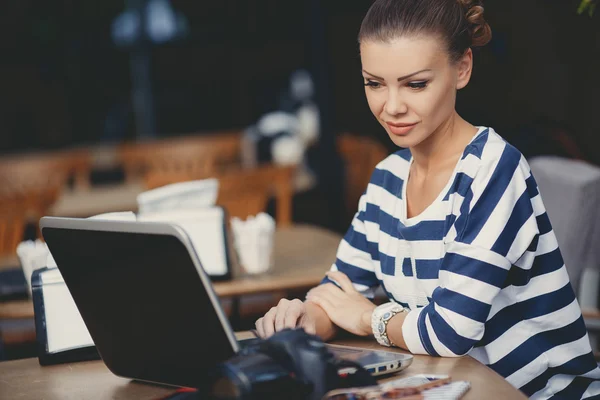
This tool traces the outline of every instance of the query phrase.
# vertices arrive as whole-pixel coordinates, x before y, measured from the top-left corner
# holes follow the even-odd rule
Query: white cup
[[[236,218],[232,220],[232,224],[234,236],[234,244],[238,257],[240,263],[244,271],[248,274],[260,274],[268,272],[273,265],[274,222],[271,217],[266,214],[259,214],[256,218],[250,217],[247,221],[242,221]]]

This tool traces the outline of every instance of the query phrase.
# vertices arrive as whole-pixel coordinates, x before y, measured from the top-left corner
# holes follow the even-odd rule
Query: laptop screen
[[[43,235],[102,358],[111,371],[119,376],[184,386],[196,386],[207,369],[232,356],[234,351],[186,247],[178,238],[164,234],[131,233],[43,227]]]

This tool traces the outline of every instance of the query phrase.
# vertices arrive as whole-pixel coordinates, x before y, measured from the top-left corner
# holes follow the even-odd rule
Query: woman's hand
[[[376,306],[356,290],[350,280],[344,273],[337,271],[329,271],[326,276],[339,284],[341,289],[332,283],[324,284],[310,290],[307,295],[307,301],[313,302],[320,306],[327,314],[333,323],[343,329],[357,335],[366,336],[372,334],[371,323],[371,316]]]
[[[291,300],[281,299],[276,307],[271,308],[263,317],[257,320],[255,324],[258,335],[262,338],[266,338],[281,330],[288,328],[303,328],[308,334],[316,334],[316,321],[307,310],[305,303],[298,299]]]

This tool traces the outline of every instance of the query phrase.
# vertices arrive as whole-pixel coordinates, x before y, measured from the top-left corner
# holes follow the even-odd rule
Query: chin
[[[419,144],[423,139],[418,136],[412,134],[412,132],[405,136],[401,136],[395,135],[386,130],[386,132],[393,143],[398,146],[404,148],[408,148],[413,147]]]

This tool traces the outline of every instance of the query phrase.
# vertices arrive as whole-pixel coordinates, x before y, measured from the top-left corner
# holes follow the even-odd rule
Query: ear
[[[472,71],[473,65],[473,54],[471,49],[469,48],[461,58],[457,62],[457,76],[456,89],[459,90],[465,87],[469,83]]]

